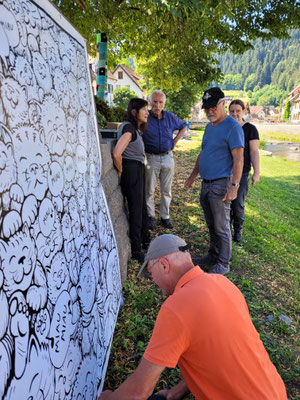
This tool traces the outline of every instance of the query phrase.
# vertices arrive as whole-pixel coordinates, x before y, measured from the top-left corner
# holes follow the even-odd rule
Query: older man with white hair
[[[138,276],[148,276],[162,291],[168,297],[160,309],[149,344],[137,369],[113,392],[105,390],[98,400],[145,400],[151,395],[161,374],[166,367],[174,369],[178,363],[183,379],[173,388],[162,390],[150,399],[180,400],[191,391],[196,399],[230,400],[234,399],[253,400],[287,400],[284,383],[270,359],[251,320],[246,302],[238,288],[223,275],[204,273],[198,266],[194,266],[185,241],[177,236],[168,233],[155,238],[151,243]]]
[[[170,112],[164,110],[166,99],[165,94],[159,90],[155,90],[150,97],[151,110],[148,119],[148,128],[143,135],[147,160],[145,186],[146,184],[146,200],[149,219],[149,229],[155,229],[155,215],[154,194],[158,178],[160,181],[161,197],[160,202],[160,213],[162,225],[167,228],[172,229],[173,225],[170,219],[170,205],[172,197],[171,189],[174,172],[174,162],[172,150],[183,136],[187,129],[186,123]],[[178,129],[177,135],[173,139],[173,132]]]

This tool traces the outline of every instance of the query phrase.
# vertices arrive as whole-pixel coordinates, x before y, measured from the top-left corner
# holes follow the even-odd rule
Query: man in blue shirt
[[[232,244],[230,222],[230,202],[236,198],[243,167],[244,137],[243,131],[239,123],[233,118],[227,115],[225,111],[225,103],[224,94],[217,86],[204,92],[202,107],[205,111],[207,117],[210,122],[206,127],[202,143],[202,150],[198,156],[193,171],[185,183],[186,188],[191,187],[199,172],[202,179],[202,184],[200,198],[200,202],[203,209],[210,236],[210,246],[208,255],[193,260],[200,266],[209,265],[213,265],[209,272],[212,273],[227,274],[230,270],[229,263],[231,255],[231,246]]]
[[[145,186],[146,184],[146,200],[149,219],[149,229],[155,229],[155,217],[154,194],[157,181],[159,178],[161,193],[160,210],[161,222],[164,227],[172,229],[173,225],[170,219],[170,215],[169,210],[172,196],[171,189],[174,172],[174,162],[172,150],[177,143],[182,137],[186,131],[186,123],[170,112],[163,110],[165,105],[166,97],[162,91],[156,90],[151,94],[150,98],[151,110],[149,114],[147,131],[143,135],[147,160]],[[180,131],[173,140],[173,132],[178,129]]]

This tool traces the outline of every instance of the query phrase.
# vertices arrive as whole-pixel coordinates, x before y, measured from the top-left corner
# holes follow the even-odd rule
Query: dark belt
[[[156,153],[145,152],[148,154],[153,155],[159,155],[160,156],[169,154],[170,151],[166,151],[168,152]]]
[[[214,182],[218,180],[225,179],[227,179],[227,177],[221,177],[223,178],[219,178],[210,180],[206,179],[201,179],[205,182],[203,183],[210,183]]]

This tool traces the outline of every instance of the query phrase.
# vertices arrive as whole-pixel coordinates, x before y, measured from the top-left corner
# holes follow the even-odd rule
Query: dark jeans
[[[121,177],[121,186],[124,197],[127,199],[129,215],[129,234],[131,242],[131,247],[132,253],[141,252],[141,242],[149,240],[148,221],[148,217],[145,199],[145,167],[141,162],[128,160],[123,159],[122,165],[123,169]]]
[[[231,220],[235,232],[242,232],[245,216],[245,208],[244,206],[245,198],[248,192],[249,177],[249,173],[246,173],[241,176],[240,186],[238,190],[237,198],[231,202]]]
[[[210,234],[210,244],[209,255],[224,266],[228,266],[230,261],[232,244],[230,224],[230,203],[222,201],[231,183],[230,178],[223,178],[210,183],[202,182],[200,198],[200,202],[203,209],[205,218]]]

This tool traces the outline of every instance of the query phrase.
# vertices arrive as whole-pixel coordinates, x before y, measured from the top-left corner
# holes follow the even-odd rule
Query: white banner
[[[0,6],[0,392],[0,399],[18,400],[29,399],[95,399],[102,387],[120,301],[121,285],[116,243],[104,194],[100,181],[101,162],[96,120],[85,41],[48,0],[2,0]]]

